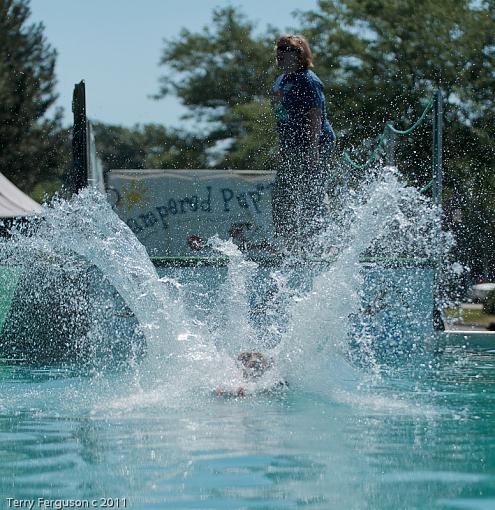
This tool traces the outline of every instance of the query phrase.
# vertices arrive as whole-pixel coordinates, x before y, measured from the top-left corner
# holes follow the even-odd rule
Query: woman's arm
[[[322,112],[320,108],[315,107],[309,110],[308,114],[309,146],[311,147],[318,148],[320,139],[321,131],[321,118]]]

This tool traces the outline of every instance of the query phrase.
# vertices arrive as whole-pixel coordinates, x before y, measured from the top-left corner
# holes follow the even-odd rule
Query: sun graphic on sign
[[[148,201],[149,195],[149,189],[142,181],[138,180],[133,180],[121,189],[121,197],[122,201],[128,212],[131,212],[134,208],[138,208],[143,202]]]

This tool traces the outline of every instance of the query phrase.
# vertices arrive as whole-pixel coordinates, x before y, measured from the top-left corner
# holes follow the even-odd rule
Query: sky
[[[150,97],[159,91],[159,76],[167,70],[158,66],[165,39],[174,39],[184,27],[192,31],[198,31],[210,23],[212,10],[218,6],[234,5],[239,7],[262,31],[269,24],[282,29],[299,26],[293,12],[299,9],[309,10],[316,7],[317,0],[92,0],[31,0],[31,22],[44,22],[46,39],[58,52],[56,68],[58,100],[57,105],[65,108],[64,124],[72,124],[71,102],[74,84],[84,78],[86,85],[86,95],[88,118],[102,122],[127,126],[152,122],[177,127],[189,127],[179,118],[186,111],[175,96],[156,101]]]

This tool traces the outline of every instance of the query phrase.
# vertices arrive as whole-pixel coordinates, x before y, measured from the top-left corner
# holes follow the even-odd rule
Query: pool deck
[[[459,308],[466,314],[472,314],[467,316],[468,320],[464,323],[458,319],[455,323],[446,321],[444,337],[447,345],[454,346],[461,346],[481,348],[492,350],[495,349],[495,330],[493,330],[493,316],[486,316],[486,321],[483,315],[483,304],[477,303],[462,303]]]

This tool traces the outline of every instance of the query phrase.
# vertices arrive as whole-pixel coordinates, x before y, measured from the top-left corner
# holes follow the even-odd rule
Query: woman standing
[[[299,252],[302,247],[310,247],[310,240],[320,230],[325,212],[324,203],[330,156],[335,140],[334,132],[328,120],[322,82],[310,69],[313,65],[313,57],[307,40],[302,35],[284,35],[279,38],[276,44],[276,53],[277,63],[282,73],[275,82],[272,89],[272,105],[276,116],[280,150],[280,164],[277,172],[273,191],[272,210],[275,232],[283,241],[287,250]]]

